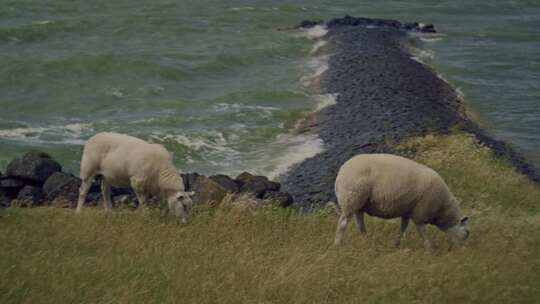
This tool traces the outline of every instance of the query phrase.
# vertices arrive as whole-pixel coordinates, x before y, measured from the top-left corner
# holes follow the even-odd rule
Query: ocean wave
[[[71,124],[42,127],[25,127],[9,129],[0,129],[0,138],[32,144],[61,144],[82,145],[86,141],[82,138],[86,134],[94,132],[92,124],[86,123],[71,123]]]
[[[191,163],[195,162],[195,159],[201,159],[213,165],[218,166],[222,165],[221,160],[225,159],[230,160],[238,157],[240,152],[231,147],[230,139],[225,136],[223,132],[211,130],[202,132],[182,133],[176,134],[157,132],[152,133],[149,137],[151,142],[163,144],[176,144],[188,148],[188,151],[183,151],[182,156],[187,163]],[[173,148],[172,150],[177,150]]]
[[[230,8],[230,10],[235,11],[251,11],[255,10],[255,8],[250,6],[244,6],[242,7],[234,7]]]
[[[321,38],[325,36],[328,32],[328,30],[326,26],[322,25],[317,25],[307,29],[302,29],[300,34],[297,36],[301,37],[305,37],[309,39],[316,40]]]
[[[43,20],[45,21],[40,21],[29,24],[22,25],[14,27],[0,29],[0,42],[23,43],[27,43],[40,42],[45,40],[56,33],[63,31],[70,27],[64,22],[60,21],[47,20]]]
[[[327,41],[324,40],[320,40],[316,42],[315,43],[312,48],[310,52],[311,55],[315,54],[323,47],[327,44]]]
[[[329,55],[324,55],[326,56],[322,56],[311,58],[307,63],[307,67],[314,72],[309,75],[303,76],[300,80],[301,84],[305,87],[310,87],[316,82],[317,82],[321,75],[329,69],[328,61]]]
[[[285,147],[285,150],[282,156],[278,157],[274,160],[275,164],[274,169],[266,174],[271,179],[275,179],[288,171],[293,166],[322,152],[323,150],[323,141],[315,135],[303,135],[283,134],[279,136],[274,144]]]
[[[337,101],[338,93],[328,93],[330,94],[326,94],[316,95],[312,97],[317,101],[315,111],[320,111],[320,110],[329,106],[337,104]]]
[[[435,57],[435,53],[431,50],[426,49],[422,49],[411,47],[412,59],[420,63],[425,64],[427,63],[425,62],[432,61]]]
[[[213,106],[214,111],[221,112],[229,112],[238,113],[246,111],[260,113],[261,117],[268,118],[272,116],[274,111],[278,111],[280,108],[270,106],[252,105],[247,105],[235,103],[218,103]]]

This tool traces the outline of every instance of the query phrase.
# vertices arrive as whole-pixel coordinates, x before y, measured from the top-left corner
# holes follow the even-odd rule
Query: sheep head
[[[175,192],[167,199],[170,211],[173,211],[176,216],[180,217],[182,223],[186,223],[189,216],[189,213],[193,205],[192,197],[194,194],[194,192],[177,191],[179,192]]]
[[[462,220],[455,225],[449,228],[446,232],[450,246],[450,248],[461,245],[469,236],[469,230],[468,219],[469,218],[465,217]]]

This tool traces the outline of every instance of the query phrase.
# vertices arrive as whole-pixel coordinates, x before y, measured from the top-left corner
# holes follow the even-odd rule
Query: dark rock
[[[270,201],[276,203],[280,206],[282,207],[286,207],[290,206],[293,202],[293,198],[289,193],[283,192],[269,191],[264,194],[262,198],[264,199],[262,200]]]
[[[0,208],[2,208],[9,207],[12,199],[1,190],[0,191]]]
[[[138,201],[136,196],[134,195],[136,194],[120,194],[122,195],[117,195],[112,197],[112,201],[114,205],[119,205],[123,204],[125,205],[133,203],[134,204],[138,205]]]
[[[129,188],[117,188],[111,187],[111,196],[124,195],[130,195],[135,196],[133,189]],[[101,190],[100,191],[101,193]]]
[[[49,201],[57,200],[61,200],[71,202],[75,204],[78,199],[79,188],[81,184],[81,180],[73,175],[61,172],[55,172],[47,179],[43,187],[46,196]]]
[[[49,155],[43,152],[35,151],[26,153],[22,158],[16,159],[10,162],[7,167],[6,174],[11,177],[15,177],[26,181],[30,184],[37,186],[41,186],[47,179],[50,176],[55,172],[61,171],[61,165],[50,157]]]
[[[91,192],[89,193],[88,193],[86,198],[85,205],[90,206],[97,206],[101,200],[102,198],[101,192]],[[76,207],[76,203],[74,201],[73,204],[70,204],[70,207]]]
[[[0,181],[0,192],[2,192],[7,196],[12,199],[13,199],[18,196],[17,195],[20,190],[21,189],[25,186],[24,182],[20,180],[15,178],[3,177]]]
[[[418,29],[420,26],[421,25],[417,22],[412,22],[414,23],[407,23],[403,24],[403,28],[406,30],[411,31]]]
[[[241,187],[246,183],[254,179],[255,177],[255,176],[247,172],[242,172],[244,173],[239,174],[235,179],[239,186]]]
[[[307,212],[325,206],[330,201],[335,202],[334,183],[339,169],[343,163],[355,155],[363,153],[396,153],[393,143],[397,143],[406,138],[431,134],[447,134],[455,128],[474,134],[479,141],[492,149],[494,153],[509,159],[519,171],[529,176],[532,180],[540,181],[540,174],[521,157],[506,146],[492,139],[462,112],[463,104],[453,87],[437,76],[433,69],[415,61],[404,46],[411,41],[405,30],[435,32],[433,25],[422,26],[418,23],[410,23],[397,27],[398,23],[347,17],[328,22],[329,30],[325,37],[333,51],[328,60],[328,69],[321,75],[320,84],[321,94],[338,93],[337,104],[317,112],[314,118],[316,124],[310,131],[324,141],[324,151],[295,165],[280,179],[282,190],[292,195],[294,199],[293,207]],[[368,24],[385,26],[354,26]]]
[[[237,183],[240,185],[240,192],[249,192],[254,194],[258,198],[262,198],[266,191],[280,191],[280,184],[276,182],[269,181],[267,177],[261,176],[256,176],[251,174],[247,172],[244,172],[239,175],[236,178]]]
[[[332,19],[327,23],[327,27],[329,28],[345,26],[366,26],[387,27],[401,29],[403,24],[396,20],[386,19],[366,18],[360,17],[344,16],[346,17]]]
[[[422,26],[420,31],[424,33],[435,33],[437,32],[434,25],[432,24],[429,24]]]
[[[323,24],[324,21],[322,20],[305,20],[300,23],[300,24],[295,27],[298,28],[311,28],[317,25],[319,25]]]
[[[194,173],[181,173],[180,175],[182,178],[184,185],[184,187],[185,191],[193,191],[194,186],[198,176],[201,176],[197,173],[193,172]]]
[[[29,186],[27,185],[20,190],[16,198],[13,203],[20,206],[32,207],[42,205],[45,200],[45,193],[41,188],[33,186]]]
[[[215,175],[208,177],[212,180],[219,184],[225,189],[229,192],[236,193],[234,192],[239,192],[240,187],[239,186],[232,178],[226,175],[220,174],[216,175]]]
[[[400,30],[417,32],[430,33],[437,33],[433,24],[422,25],[417,22],[406,23],[402,23],[396,20],[388,19],[368,18],[358,17],[344,16],[346,17],[331,19],[327,24],[327,28],[334,28],[346,26],[354,26],[373,27],[390,28]]]
[[[220,203],[227,194],[231,192],[226,188],[224,187],[217,182],[207,177],[203,176],[199,176],[196,181],[192,191],[196,192],[193,198],[193,202],[197,204],[204,203]]]

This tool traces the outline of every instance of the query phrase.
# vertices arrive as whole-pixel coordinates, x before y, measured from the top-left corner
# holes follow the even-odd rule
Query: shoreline
[[[337,103],[313,113],[309,123],[302,128],[302,133],[315,134],[323,141],[324,151],[295,165],[281,177],[282,188],[294,197],[294,207],[306,211],[322,207],[330,201],[335,201],[333,186],[337,172],[342,164],[354,155],[362,153],[393,153],[392,144],[407,138],[429,134],[444,135],[457,131],[473,134],[480,143],[490,148],[497,157],[506,158],[518,171],[538,183],[540,176],[533,166],[518,152],[502,141],[495,139],[468,117],[464,103],[455,88],[439,77],[434,69],[416,60],[408,47],[411,32],[435,33],[433,25],[423,25],[416,23],[405,24],[392,20],[346,17],[326,22],[328,31],[324,37],[326,47],[331,49],[328,61],[328,69],[322,74],[319,82],[320,94],[337,94]],[[319,26],[321,22],[301,22],[304,27]]]

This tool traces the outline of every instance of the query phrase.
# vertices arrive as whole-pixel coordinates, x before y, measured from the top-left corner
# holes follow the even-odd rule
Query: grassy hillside
[[[106,215],[101,208],[86,208],[81,216],[75,216],[73,210],[60,208],[8,209],[0,211],[0,303],[355,303],[451,303],[464,302],[487,303],[530,303],[540,300],[540,189],[518,174],[504,161],[493,159],[488,150],[478,146],[472,138],[464,135],[454,135],[446,137],[429,137],[412,139],[397,148],[404,154],[415,152],[417,160],[434,168],[446,179],[471,221],[471,236],[464,248],[449,252],[443,234],[431,227],[429,233],[439,248],[434,256],[426,253],[414,228],[410,229],[400,249],[394,249],[391,244],[398,229],[398,220],[385,221],[367,217],[368,238],[361,238],[351,224],[341,247],[332,246],[337,215],[330,209],[306,216],[269,206],[262,208],[243,207],[242,203],[227,203],[216,209],[197,207],[189,225],[180,225],[174,221],[160,218],[158,210],[145,214],[128,210],[118,210]]]

